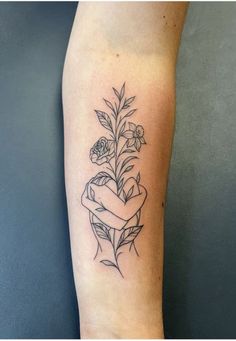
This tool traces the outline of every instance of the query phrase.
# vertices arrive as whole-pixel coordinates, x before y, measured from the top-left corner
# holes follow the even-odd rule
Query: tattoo
[[[137,109],[131,109],[131,104],[135,101],[135,96],[126,98],[125,95],[125,82],[119,92],[114,87],[115,100],[113,103],[108,100],[104,99],[105,105],[109,108],[108,113],[100,110],[95,110],[99,122],[108,132],[109,138],[103,136],[94,144],[90,151],[90,160],[94,163],[104,168],[86,183],[86,186],[81,198],[82,205],[86,207],[89,211],[89,218],[92,230],[97,242],[97,249],[94,258],[95,260],[99,254],[103,259],[104,248],[110,248],[111,257],[99,261],[106,266],[116,268],[123,277],[118,261],[121,254],[125,253],[125,248],[129,252],[134,251],[137,256],[139,255],[134,242],[144,226],[140,224],[141,211],[147,196],[147,192],[144,186],[140,184],[141,177],[139,172],[135,177],[130,174],[134,167],[134,160],[138,159],[137,153],[140,152],[142,145],[146,144],[144,137],[144,130],[141,125],[137,125],[130,121],[131,116],[135,113]]]

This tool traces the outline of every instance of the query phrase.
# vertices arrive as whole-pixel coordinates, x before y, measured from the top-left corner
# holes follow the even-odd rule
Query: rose
[[[99,165],[108,162],[114,157],[115,153],[114,146],[114,142],[113,140],[109,140],[105,137],[101,137],[94,145],[91,149],[90,152],[90,158],[93,163],[97,163]]]
[[[122,188],[120,196],[117,195],[115,191],[116,186],[115,181],[111,179],[105,185],[98,185],[91,180],[86,186],[85,190],[82,196],[82,203],[99,221],[112,228],[120,230],[128,227],[137,225],[139,220],[139,212],[143,205],[147,195],[146,189],[141,185],[132,177],[127,179]]]

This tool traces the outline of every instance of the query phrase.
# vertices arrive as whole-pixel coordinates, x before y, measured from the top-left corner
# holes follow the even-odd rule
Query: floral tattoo
[[[123,278],[123,275],[118,262],[119,257],[126,252],[132,252],[139,256],[135,243],[135,241],[144,226],[140,224],[141,211],[147,196],[147,192],[144,186],[140,184],[141,177],[139,172],[135,177],[129,174],[135,166],[134,161],[138,159],[137,153],[141,151],[142,145],[146,144],[144,137],[144,130],[141,125],[137,125],[130,121],[130,117],[135,113],[137,109],[131,109],[131,104],[135,101],[135,96],[126,98],[125,94],[125,82],[119,92],[114,88],[115,99],[113,103],[104,99],[105,104],[108,108],[107,112],[95,110],[98,119],[100,123],[108,132],[109,138],[103,136],[94,144],[90,151],[90,160],[94,163],[104,168],[89,180],[82,195],[81,200],[82,204],[89,210],[89,217],[92,230],[97,242],[97,248],[94,260],[99,256],[103,265],[117,269]]]

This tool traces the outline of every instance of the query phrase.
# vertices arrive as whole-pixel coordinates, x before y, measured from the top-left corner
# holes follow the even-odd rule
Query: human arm
[[[163,337],[162,308],[163,225],[165,196],[174,124],[175,98],[175,65],[180,36],[186,9],[185,3],[81,3],[74,23],[67,54],[64,73],[63,90],[65,142],[65,164],[67,197],[74,275],[79,301],[82,337],[99,338],[154,338]],[[101,104],[101,98],[105,97],[114,102],[115,98],[111,88],[120,90],[124,81],[127,96],[136,96],[132,104],[137,110],[129,120],[144,127],[146,144],[141,146],[137,162],[130,172],[135,177],[140,172],[142,185],[146,188],[148,195],[142,210],[141,221],[137,215],[137,226],[143,226],[135,241],[140,257],[130,254],[120,255],[119,264],[124,278],[113,268],[92,260],[93,252],[96,247],[96,241],[91,231],[87,211],[81,204],[81,196],[88,181],[100,170],[107,171],[106,164],[98,165],[92,164],[89,158],[89,152],[94,142],[104,135],[104,128],[100,126],[94,110],[100,106],[105,111],[105,104]],[[105,136],[110,139],[109,133]]]

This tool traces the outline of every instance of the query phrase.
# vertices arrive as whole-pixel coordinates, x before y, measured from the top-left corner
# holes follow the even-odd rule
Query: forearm
[[[165,6],[149,4],[86,4],[81,4],[80,13],[75,22],[68,50],[65,66],[63,88],[65,143],[65,160],[66,184],[74,274],[79,301],[82,337],[101,338],[117,337],[122,338],[153,338],[162,337],[162,274],[163,252],[163,222],[165,195],[174,123],[175,97],[175,59],[184,13],[182,8],[181,20],[177,20],[176,34],[169,49],[166,45],[166,40],[159,33],[164,24],[155,22],[155,15],[165,16]],[[117,196],[125,200],[121,193],[126,197],[131,188],[125,188],[125,183],[131,176],[137,179],[137,189],[141,185],[147,190],[147,198],[140,208],[136,202],[137,216],[127,221],[125,237],[129,228],[135,227],[137,236],[129,243],[119,246],[122,236],[115,234],[112,227],[106,240],[98,238],[103,233],[99,229],[97,216],[81,204],[81,198],[86,184],[100,171],[107,172],[112,178],[106,185],[112,187]],[[115,105],[132,96],[136,96],[128,110],[139,109],[127,118],[124,131],[129,131],[129,122],[143,127],[146,144],[138,145],[140,137],[135,130],[134,138],[137,143],[127,148],[130,143],[123,138],[127,151],[125,156],[138,156],[127,165],[135,165],[125,173],[122,184],[117,169],[117,163],[120,148],[117,133],[117,122],[120,115],[125,115],[128,111],[119,111]],[[108,163],[91,163],[90,149],[101,136],[115,141],[115,148],[111,161],[114,173],[110,172]],[[111,115],[111,111],[101,99],[107,98],[115,108],[115,117],[111,116],[112,131],[101,125],[93,109],[98,109]],[[118,252],[122,252],[117,262],[116,256],[112,261],[116,266],[108,266],[102,261],[109,258],[114,252],[114,244]],[[112,90],[112,86],[119,90],[126,81],[124,98],[120,100]],[[98,248],[99,254],[94,262],[93,257],[97,247],[97,240],[102,246],[102,251]],[[87,199],[94,203],[93,192],[87,194]],[[109,207],[109,214],[118,214],[112,211],[112,202]],[[136,255],[133,240],[140,257]],[[173,21],[173,13],[168,12]],[[138,30],[141,24],[143,29]]]

